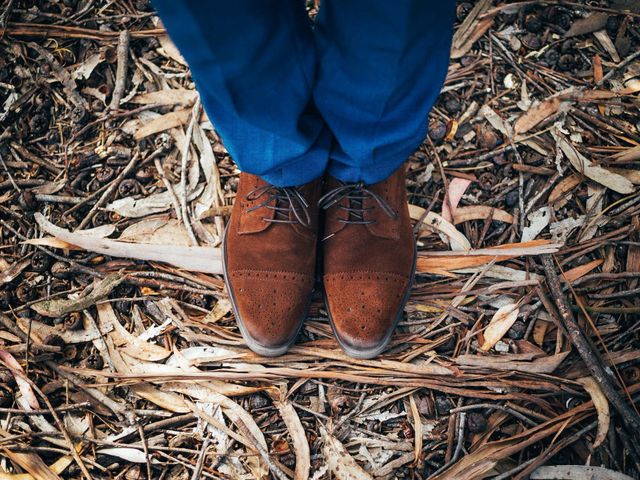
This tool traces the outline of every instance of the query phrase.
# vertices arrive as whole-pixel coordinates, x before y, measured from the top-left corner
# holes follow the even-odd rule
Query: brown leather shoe
[[[404,166],[385,180],[372,185],[358,184],[345,184],[334,178],[328,177],[320,204],[326,211],[323,251],[325,301],[333,329],[339,343],[346,353],[355,358],[372,358],[381,353],[391,339],[395,327],[402,316],[405,304],[408,298],[415,270],[416,249],[406,199]]]
[[[223,263],[226,285],[239,328],[248,346],[259,355],[274,356],[283,354],[294,342],[301,328],[310,303],[314,285],[318,211],[317,203],[321,190],[321,179],[299,187],[276,188],[255,175],[241,173],[236,199],[223,242]]]

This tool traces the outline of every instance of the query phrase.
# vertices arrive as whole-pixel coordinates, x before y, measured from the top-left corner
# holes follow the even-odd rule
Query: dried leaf
[[[565,98],[558,96],[554,96],[533,106],[515,122],[514,131],[517,134],[522,134],[527,132],[557,112]]]
[[[139,104],[172,105],[180,105],[187,106],[192,105],[198,95],[196,90],[184,89],[165,89],[158,91],[145,93],[134,96],[129,102]]]
[[[486,351],[490,350],[507,332],[513,325],[518,317],[519,311],[517,304],[510,304],[502,307],[495,313],[484,332],[484,342],[480,348],[481,350]]]
[[[521,238],[523,242],[532,241],[548,226],[551,216],[551,209],[547,207],[543,207],[530,213],[527,217],[529,221],[529,225],[524,228],[522,234]]]
[[[618,193],[625,194],[633,193],[635,189],[631,181],[624,177],[614,173],[594,164],[576,150],[574,146],[565,139],[559,132],[556,136],[557,142],[562,151],[579,173]]]
[[[596,436],[593,445],[594,450],[598,448],[606,439],[609,429],[611,417],[608,400],[601,389],[597,381],[592,377],[585,377],[577,380],[578,383],[582,384],[585,389],[590,395],[594,405],[598,414],[598,426]]]
[[[36,320],[25,318],[19,318],[16,323],[22,331],[26,333],[30,330],[32,336],[42,343],[47,336],[55,335],[61,338],[65,344],[71,344],[84,343],[98,339],[113,329],[108,327],[100,330],[90,327],[79,330],[73,330],[65,329],[63,325],[59,325],[51,326]]]
[[[25,380],[26,375],[20,364],[17,361],[10,353],[0,349],[0,359],[7,367],[15,379],[21,394],[27,401],[27,405],[33,409],[39,409],[40,406],[36,396],[30,384]]]
[[[604,260],[598,259],[563,272],[562,277],[563,280],[571,283],[589,273],[596,268],[603,264]]]
[[[3,271],[0,275],[0,285],[11,282],[16,278],[31,264],[31,260],[28,258],[18,262],[13,263],[8,269]]]
[[[41,315],[51,317],[59,317],[69,313],[82,310],[94,305],[99,301],[107,297],[113,290],[118,285],[124,280],[119,274],[110,274],[95,285],[89,293],[79,298],[61,299],[49,299],[41,301],[31,305],[31,308]]]
[[[294,477],[295,480],[308,480],[311,466],[310,454],[310,450],[306,434],[303,426],[298,415],[293,406],[288,400],[280,400],[275,397],[274,403],[280,414],[288,430],[293,443],[296,460],[295,476]]]
[[[40,213],[36,213],[34,217],[44,231],[71,244],[81,247],[87,250],[116,257],[130,258],[150,261],[167,262],[177,267],[192,271],[218,274],[222,274],[221,253],[219,248],[207,247],[185,247],[169,245],[156,245],[134,244],[113,240],[89,237],[65,230],[50,223]]]
[[[487,219],[491,216],[492,221],[499,221],[507,223],[513,223],[513,216],[504,210],[481,205],[474,205],[472,206],[457,207],[453,216],[454,224],[457,225],[466,221]]]
[[[455,215],[458,204],[467,188],[471,184],[471,180],[456,177],[449,182],[449,186],[444,198],[442,206],[442,218],[451,223]]]
[[[573,174],[563,179],[554,187],[549,196],[548,201],[549,204],[553,204],[565,196],[569,192],[582,182],[578,175]]]
[[[353,457],[349,453],[341,442],[327,432],[325,429],[321,428],[321,432],[324,442],[324,446],[323,451],[326,463],[337,480],[371,480],[374,478],[366,472],[363,468],[359,466]]]
[[[167,113],[144,123],[144,124],[135,130],[134,137],[138,141],[148,136],[152,135],[186,124],[190,117],[192,109],[188,108],[183,109]]]
[[[568,356],[570,352],[563,352],[558,354],[534,359],[528,361],[517,359],[512,360],[513,356],[508,354],[504,355],[483,356],[477,355],[461,355],[455,358],[455,363],[462,366],[470,366],[503,371],[518,371],[530,373],[545,373],[549,374],[556,370],[564,360]]]
[[[126,447],[119,447],[115,448],[104,448],[96,451],[96,454],[108,455],[123,459],[129,462],[146,464],[148,459],[152,463],[157,463],[157,461],[151,458],[147,459],[146,455],[143,451],[134,448]]]
[[[153,194],[142,198],[126,197],[116,200],[105,206],[105,210],[111,211],[127,218],[137,218],[160,213],[167,211],[173,206],[171,193],[165,190],[164,192]],[[187,202],[195,199],[202,191],[205,185],[199,185],[187,195]],[[181,185],[174,188],[176,194],[179,198],[182,194]]]
[[[563,465],[561,466],[545,466],[539,467],[530,474],[530,480],[634,480],[630,476],[601,467],[597,467],[578,465]]]
[[[471,244],[463,234],[456,229],[454,225],[444,219],[439,215],[433,212],[429,212],[424,219],[422,225],[436,232],[441,233],[449,239],[452,250],[457,251],[464,250],[468,250],[471,248]]]
[[[603,12],[593,12],[586,17],[581,19],[578,19],[572,23],[571,28],[565,33],[565,37],[568,38],[595,32],[605,27],[610,14]]]

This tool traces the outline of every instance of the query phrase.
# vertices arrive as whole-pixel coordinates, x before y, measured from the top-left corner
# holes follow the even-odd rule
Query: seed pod
[[[559,59],[560,55],[560,53],[555,49],[551,48],[546,51],[544,55],[544,59],[546,63],[549,67],[555,67]]]
[[[207,308],[207,300],[203,295],[190,292],[185,292],[182,296],[183,301],[188,304],[196,306],[202,308]]]
[[[445,109],[448,113],[453,115],[457,114],[461,111],[461,107],[460,103],[458,99],[454,97],[449,97],[445,102]]]
[[[118,192],[121,197],[133,196],[140,193],[140,184],[134,179],[125,179],[118,185]]]
[[[0,290],[0,309],[2,310],[6,310],[10,307],[11,296],[8,290],[4,289],[5,290]]]
[[[467,426],[468,430],[472,433],[482,433],[486,431],[488,425],[485,415],[479,412],[473,411],[467,414]]]
[[[76,330],[81,328],[83,324],[82,315],[78,312],[72,312],[64,318],[64,325],[66,329],[71,330]]]
[[[527,329],[527,325],[521,320],[517,320],[513,325],[507,332],[507,337],[511,339],[518,340],[523,339]]]
[[[258,394],[254,394],[249,397],[249,406],[250,410],[257,410],[262,409],[268,407],[270,403],[268,399],[264,395]]]
[[[68,286],[66,282],[62,281],[63,280],[54,279],[53,281],[52,279],[50,286],[50,290],[51,294],[60,293],[65,291],[68,290]]]
[[[105,110],[105,106],[104,102],[98,99],[93,99],[90,103],[90,107],[91,111],[95,113],[99,113]]]
[[[468,2],[462,2],[457,5],[456,10],[456,19],[460,22],[464,21],[464,20],[468,15],[473,8],[472,4]]]
[[[0,407],[7,408],[11,406],[13,402],[13,390],[5,383],[0,383]]]
[[[429,136],[432,140],[437,142],[442,140],[446,137],[447,131],[447,126],[443,122],[437,121],[433,121],[429,126]]]
[[[327,390],[327,399],[330,407],[333,414],[343,414],[351,408],[352,403],[352,399],[348,396],[344,394],[342,390],[334,386],[330,386]]]
[[[557,66],[560,71],[568,71],[572,70],[575,65],[575,58],[573,55],[569,54],[562,54],[558,60]]]
[[[497,134],[490,128],[486,126],[480,125],[476,128],[477,141],[478,147],[490,150],[494,148],[497,144],[499,140]]]
[[[574,39],[569,39],[567,40],[566,40],[561,44],[560,51],[563,54],[568,53],[573,51],[576,43]]]
[[[109,166],[105,166],[98,170],[95,174],[95,179],[102,184],[107,183],[112,180],[115,176],[115,172],[113,168]],[[98,186],[104,186],[100,185]]]
[[[74,345],[66,345],[63,350],[62,353],[66,360],[72,360],[76,358],[77,354],[77,347]]]
[[[135,174],[136,179],[141,182],[145,182],[154,179],[156,174],[156,169],[150,166],[146,166],[137,170]]]
[[[31,135],[37,136],[42,134],[48,129],[49,123],[49,116],[39,113],[32,116],[29,120],[29,126]]]
[[[530,50],[539,50],[542,46],[542,42],[539,36],[533,33],[529,33],[524,36],[521,40],[524,47]]]
[[[441,396],[435,396],[435,402],[436,410],[439,415],[449,415],[450,411],[453,406],[451,402],[447,397]]]
[[[38,250],[32,255],[31,260],[31,270],[37,272],[41,273],[47,271],[51,263],[51,260],[48,254],[40,250]]]
[[[483,172],[478,178],[478,182],[481,188],[488,191],[497,183],[497,178],[493,173],[489,172]]]
[[[106,62],[110,64],[115,64],[117,61],[117,52],[115,48],[111,47],[107,47],[103,52],[103,56]]]
[[[75,106],[71,113],[71,121],[76,125],[80,125],[85,120],[87,111],[82,107],[80,106]]]
[[[156,136],[154,141],[156,149],[158,149],[164,152],[168,152],[174,146],[174,141],[172,137],[166,133],[161,133],[157,136]]]
[[[23,304],[27,303],[35,298],[35,293],[36,293],[34,288],[25,284],[20,284],[16,289],[14,294],[17,301]]]
[[[52,265],[50,270],[52,275],[57,278],[62,279],[68,278],[70,274],[70,267],[68,263],[60,261],[57,261]]]
[[[53,346],[63,347],[65,344],[64,340],[58,335],[54,334],[48,334],[43,340],[43,344]]]
[[[104,362],[101,355],[96,353],[92,353],[85,358],[81,363],[85,368],[97,370],[101,370],[104,366]]]
[[[92,225],[95,227],[105,225],[110,223],[110,212],[103,211],[99,211],[98,210],[92,219]]]
[[[23,211],[30,212],[38,208],[38,203],[34,194],[30,191],[23,191],[20,195],[19,200],[19,204]]]
[[[518,205],[519,201],[519,195],[517,191],[515,190],[511,190],[513,191],[508,192],[505,198],[505,203],[508,207],[512,208]]]
[[[617,17],[613,16],[609,16],[607,20],[606,26],[606,30],[609,35],[613,37],[616,37],[619,29],[619,25],[620,23]]]
[[[525,17],[524,26],[526,30],[532,33],[538,33],[542,31],[543,27],[543,23],[540,17],[536,14],[530,14]]]

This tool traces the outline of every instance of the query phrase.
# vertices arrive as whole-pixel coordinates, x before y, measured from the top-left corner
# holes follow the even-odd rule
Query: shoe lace
[[[338,205],[337,208],[343,211],[347,212],[347,218],[338,217],[337,220],[342,223],[349,224],[359,224],[364,225],[376,222],[372,219],[365,219],[365,213],[376,208],[375,204],[368,207],[364,207],[364,200],[369,198],[373,199],[380,208],[391,218],[396,219],[398,215],[385,199],[368,188],[361,180],[360,182],[348,184],[343,184],[333,189],[321,197],[319,201],[320,207],[326,210],[344,199],[348,200],[348,206]]]
[[[273,218],[269,218],[263,217],[263,221],[270,223],[295,224],[298,223],[303,226],[309,228],[311,227],[311,218],[309,212],[309,205],[300,191],[297,187],[278,187],[271,185],[263,185],[249,192],[245,197],[248,201],[255,201],[264,198],[262,202],[248,209],[247,212],[255,211],[260,208],[265,208],[275,211]],[[294,213],[292,219],[290,213]]]

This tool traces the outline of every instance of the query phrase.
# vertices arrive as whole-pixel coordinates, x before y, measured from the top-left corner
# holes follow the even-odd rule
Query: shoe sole
[[[236,321],[242,336],[246,344],[251,350],[259,355],[267,357],[275,357],[280,356],[287,352],[291,346],[295,343],[302,329],[305,318],[306,319],[312,301],[313,289],[309,296],[309,299],[305,307],[303,316],[299,323],[298,328],[291,340],[283,345],[275,347],[266,347],[260,343],[249,334],[244,324],[239,312],[230,282],[230,278],[227,272],[227,252],[226,243],[229,224],[227,224],[223,233],[222,250],[222,261],[224,280]]]
[[[387,347],[392,338],[397,326],[403,315],[405,306],[409,298],[415,279],[417,256],[417,244],[414,243],[414,254],[412,270],[409,281],[402,298],[400,307],[396,315],[392,326],[381,343],[370,349],[356,349],[344,343],[340,337],[336,329],[331,315],[331,311],[329,307],[328,299],[325,288],[323,290],[323,295],[325,306],[335,338],[340,346],[346,354],[355,359],[371,359],[381,354]]]

